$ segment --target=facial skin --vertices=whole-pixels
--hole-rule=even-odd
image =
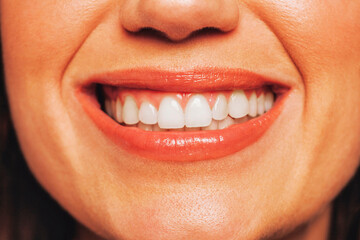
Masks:
[[[190,1],[74,0],[51,1],[35,0],[1,0],[1,29],[7,90],[13,119],[24,155],[34,175],[49,193],[81,223],[104,239],[263,239],[290,234],[296,227],[301,226],[300,239],[306,239],[318,221],[323,222],[325,232],[332,200],[351,178],[359,165],[360,145],[360,1],[315,1],[304,0],[288,1],[271,0],[219,1],[194,0]],[[84,111],[75,95],[75,89],[80,80],[97,73],[138,67],[151,67],[180,70],[198,67],[222,67],[250,69],[256,72],[281,77],[292,88],[279,117],[262,138],[254,144],[230,156],[215,160],[192,162],[184,164],[154,161],[133,155],[115,145],[95,125]],[[150,26],[164,33],[172,41],[154,34],[130,34],[146,26],[152,20]],[[205,34],[188,35],[204,27],[214,27],[223,31]]]

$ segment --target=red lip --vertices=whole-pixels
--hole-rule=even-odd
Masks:
[[[235,153],[256,142],[267,130],[277,118],[281,112],[284,100],[287,95],[283,93],[288,89],[276,81],[245,70],[213,69],[203,69],[185,72],[173,72],[148,69],[136,69],[98,75],[87,80],[85,84],[77,88],[76,95],[83,108],[100,130],[116,144],[129,152],[143,157],[161,161],[187,162],[220,158]],[[211,90],[248,89],[260,87],[266,85],[274,85],[277,94],[277,99],[272,109],[263,115],[244,123],[234,125],[222,130],[187,132],[149,132],[133,127],[126,127],[119,124],[109,117],[101,110],[100,105],[86,90],[89,85],[95,83],[118,86],[182,92],[198,92]]]

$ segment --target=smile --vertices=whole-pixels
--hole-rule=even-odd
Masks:
[[[77,91],[77,96],[85,111],[101,131],[117,145],[131,153],[155,160],[181,162],[207,160],[223,157],[240,151],[260,139],[280,114],[289,89],[276,80],[243,70],[215,69],[203,69],[186,72],[172,72],[149,69],[136,69],[98,75],[87,80]]]

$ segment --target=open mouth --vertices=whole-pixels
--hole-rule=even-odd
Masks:
[[[288,92],[289,88],[275,81],[244,70],[201,70],[189,72],[172,72],[142,69],[103,74],[90,79],[84,85],[80,87],[77,95],[84,109],[101,131],[122,148],[134,154],[147,158],[164,161],[193,161],[214,159],[226,156],[239,151],[257,141],[266,131],[280,114],[284,99]]]
[[[223,129],[235,124],[243,123],[257,117],[262,115],[273,107],[274,101],[274,94],[270,88],[264,87],[256,89],[245,90],[241,89],[226,91],[220,91],[196,93],[186,93],[164,92],[140,89],[132,89],[102,85],[100,87],[103,91],[103,97],[98,99],[102,106],[102,108],[107,115],[123,126],[137,127],[146,131],[202,131]]]

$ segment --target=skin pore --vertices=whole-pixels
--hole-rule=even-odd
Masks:
[[[289,1],[269,0],[222,1],[192,0],[188,1],[142,0],[52,0],[1,0],[1,30],[6,84],[12,117],[23,153],[32,172],[44,188],[73,216],[87,228],[80,228],[77,239],[98,239],[97,235],[104,239],[262,239],[326,239],[332,200],[352,177],[359,165],[360,147],[360,22],[360,2],[349,0],[320,1],[300,0]],[[152,161],[132,154],[116,145],[103,134],[84,111],[76,96],[78,86],[95,74],[126,69],[149,68],[177,71],[207,67],[246,69],[282,80],[290,89],[282,110],[275,122],[257,142],[234,154],[218,159],[185,163]],[[215,28],[220,31],[198,31],[204,28]],[[148,27],[155,29],[151,31],[139,31]]]

